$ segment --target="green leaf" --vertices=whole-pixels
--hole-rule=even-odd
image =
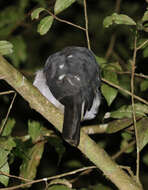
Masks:
[[[28,154],[27,153],[28,149],[32,147],[32,142],[29,140],[25,140],[23,143],[23,140],[18,138],[15,138],[16,147],[15,148],[13,151],[13,153],[15,156],[16,157],[17,157],[23,160],[25,159],[29,159]]]
[[[28,121],[28,133],[32,139],[33,142],[39,141],[37,140],[40,139],[41,133],[41,126],[39,122],[33,121]]]
[[[49,186],[54,185],[61,184],[59,185],[64,185],[70,188],[71,190],[72,186],[72,185],[68,180],[64,179],[56,179],[52,180],[49,184]]]
[[[113,101],[116,97],[118,92],[115,88],[113,88],[106,84],[102,84],[101,87],[101,91],[106,100],[108,104],[109,107]]]
[[[113,72],[121,72],[122,70],[122,68],[120,64],[118,63],[120,62],[112,62],[108,64],[110,65],[105,68],[113,70]]]
[[[55,185],[53,186],[48,188],[48,190],[75,190],[73,189],[72,189],[64,185]]]
[[[105,64],[106,66],[107,60],[103,57],[95,56],[96,59],[99,64]]]
[[[43,11],[45,10],[45,9],[41,7],[42,8],[38,8],[34,10],[31,14],[31,19],[33,20],[34,19],[38,19],[39,18],[39,14]]]
[[[0,137],[0,171],[4,172],[8,174],[9,174],[9,167],[8,163],[7,159],[8,161],[8,156],[10,153],[13,147],[17,146],[16,145],[12,137]],[[0,181],[3,185],[7,186],[9,181],[9,177],[8,177],[1,175],[0,176]]]
[[[0,54],[4,55],[11,54],[13,51],[13,46],[10,42],[6,41],[0,41]]]
[[[4,166],[7,161],[7,157],[10,152],[10,150],[4,149],[4,148],[0,146],[0,168],[4,167],[3,166],[3,164]]]
[[[127,132],[123,132],[121,135],[124,140],[128,141],[132,139],[132,135],[131,134]]]
[[[103,25],[106,29],[107,28],[111,25],[113,24],[113,20],[112,16],[107,16],[103,21]]]
[[[106,65],[107,61],[105,58],[101,57],[95,56],[96,60],[102,70]]]
[[[146,58],[148,57],[148,47],[145,47],[143,51],[143,57]]]
[[[131,79],[130,76],[126,75],[119,75],[119,86],[126,90],[130,91],[131,87],[130,82]],[[130,97],[127,93],[122,90],[119,90],[120,94],[121,94],[126,97]]]
[[[36,144],[31,148],[29,148],[27,152],[26,151],[27,157],[25,157],[22,164],[20,168],[20,176],[28,179],[33,180],[35,178],[37,170],[37,168],[39,164],[42,157],[43,152],[44,150],[44,146],[45,142],[42,141],[42,142]]]
[[[9,178],[9,177],[4,175],[0,175],[0,183],[2,183],[5,187],[8,186]],[[6,163],[1,167],[0,166],[0,171],[5,173],[9,174],[10,170],[9,172],[10,169],[9,168],[8,162],[4,162]]]
[[[26,61],[27,57],[27,50],[26,41],[21,37],[23,36],[17,36],[15,37],[14,37],[11,39],[11,43],[12,42],[14,46],[14,50],[12,55],[9,55],[9,56],[11,59],[13,63],[16,67],[20,67],[19,66],[21,63]]]
[[[143,118],[138,122],[137,123],[136,127],[137,125],[138,140],[139,143],[137,143],[139,152],[145,147],[146,144],[147,146],[148,142],[148,126],[147,128],[148,118],[146,117]]]
[[[129,126],[133,123],[133,119],[125,118],[123,119],[115,120],[111,122],[108,123],[108,126],[106,132],[110,134],[111,133],[115,133],[123,129],[128,127]]]
[[[111,116],[109,117],[115,118],[119,118],[117,119],[124,118],[132,118],[132,113],[133,113],[132,109],[132,105],[126,106],[127,105],[122,105],[124,106],[121,106],[118,110],[111,112]],[[148,114],[148,106],[143,104],[138,103],[136,104],[135,105],[135,112],[136,116],[145,116],[145,114]]]
[[[111,25],[116,24],[131,25],[136,25],[136,23],[133,19],[126,15],[122,14],[113,13],[111,16],[107,16],[104,20],[103,22],[103,26],[107,28]]]
[[[16,144],[13,138],[11,137],[0,137],[0,148],[2,148],[8,151],[11,151],[13,147],[14,148],[16,145]]]
[[[47,137],[51,136],[53,132],[43,127],[39,122],[35,121],[28,121],[28,134],[29,134],[31,138],[34,143],[41,140],[46,136]]]
[[[10,118],[9,118],[6,124],[2,133],[2,136],[7,136],[11,135],[11,133],[15,125],[15,120]],[[4,121],[3,119],[2,124]]]
[[[110,106],[113,101],[116,97],[118,93],[118,90],[106,84],[102,84],[101,89],[102,93],[104,96],[109,106]],[[106,66],[103,70],[103,77],[107,80],[115,84],[118,84],[118,79],[116,71],[115,73],[115,68],[111,66]]]
[[[10,150],[5,149],[2,147],[1,146],[1,142],[0,145],[0,171],[5,172],[8,174],[9,174],[9,166],[7,161],[8,159],[8,155],[10,152]],[[2,175],[0,175],[0,183],[1,183],[6,186],[7,186],[9,181],[9,177]]]
[[[56,0],[56,2],[54,8],[54,12],[55,14],[59,14],[61,12],[65,9],[72,5],[76,0]]]
[[[40,22],[38,26],[37,31],[38,33],[39,31],[40,35],[42,35],[46,34],[52,25],[53,21],[53,17],[51,16],[47,16],[43,18]]]
[[[148,21],[148,9],[144,14],[142,18],[142,22]]]

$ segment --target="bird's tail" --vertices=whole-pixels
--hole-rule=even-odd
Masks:
[[[68,142],[74,146],[78,146],[80,139],[80,126],[81,118],[82,104],[81,97],[77,97],[79,96],[70,98],[70,102],[68,101],[66,101],[70,103],[66,103],[64,113],[64,117],[63,130],[62,135],[63,133],[63,138]]]

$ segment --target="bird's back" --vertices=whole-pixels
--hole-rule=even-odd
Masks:
[[[56,53],[52,55],[47,59],[46,64],[44,71],[51,91],[56,98],[63,104],[65,104],[70,96],[74,96],[75,95],[80,94],[82,98],[85,102],[85,109],[89,110],[91,107],[96,91],[99,89],[100,83],[99,68],[97,63],[94,57],[93,53],[86,48],[82,47],[67,47],[61,51]]]

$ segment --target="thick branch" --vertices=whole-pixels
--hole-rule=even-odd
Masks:
[[[3,76],[3,79],[11,85],[25,100],[29,102],[30,106],[40,113],[41,114],[60,131],[62,130],[63,119],[63,115],[43,96],[40,93],[23,75],[12,66],[1,56],[0,57],[0,77]],[[131,177],[125,172],[114,162],[112,160],[102,148],[101,148],[90,138],[81,130],[80,144],[78,147],[87,157],[89,159],[101,170],[102,170],[103,174],[108,178],[121,190],[141,190],[141,189]]]

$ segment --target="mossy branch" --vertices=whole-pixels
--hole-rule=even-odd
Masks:
[[[40,93],[22,74],[11,65],[0,55],[0,78],[4,79],[4,80],[12,86],[30,105],[30,106],[42,115],[51,123],[55,126],[57,130],[62,131],[63,119],[63,115],[43,96]],[[120,190],[141,190],[142,188],[138,186],[134,179],[130,176],[115,163],[102,148],[101,148],[87,135],[81,130],[80,143],[78,147],[82,153],[100,169],[106,177],[112,181]]]

